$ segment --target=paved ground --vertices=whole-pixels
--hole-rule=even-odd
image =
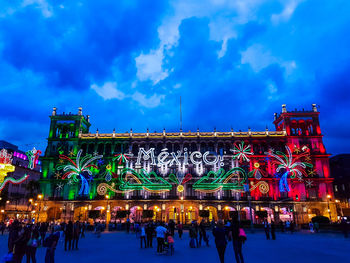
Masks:
[[[134,234],[127,234],[123,232],[107,233],[102,234],[101,238],[96,238],[92,233],[88,233],[86,238],[81,240],[80,247],[78,251],[65,252],[63,248],[63,240],[60,241],[56,253],[56,263],[81,262],[81,263],[100,262],[140,262],[144,263],[153,262],[168,262],[185,263],[189,262],[193,263],[197,261],[204,262],[219,262],[215,247],[213,245],[213,238],[210,239],[211,246],[194,249],[190,249],[188,245],[189,241],[188,237],[188,233],[185,232],[183,240],[179,240],[177,236],[175,238],[175,254],[172,256],[157,255],[155,249],[139,249],[139,243]],[[273,241],[266,240],[264,234],[260,232],[253,234],[248,234],[248,240],[244,246],[243,251],[246,263],[265,263],[284,262],[282,263],[297,262],[317,263],[326,262],[350,262],[350,238],[346,239],[340,234],[313,234],[305,233],[287,234],[277,233],[277,240]],[[6,252],[7,248],[7,235],[0,236],[0,254],[1,258]],[[235,262],[233,253],[232,244],[228,244],[226,251],[226,262]],[[37,253],[37,263],[44,262],[44,255],[45,249],[40,248]]]

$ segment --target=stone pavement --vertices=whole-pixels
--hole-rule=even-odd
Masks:
[[[156,240],[154,240],[154,248],[144,249],[140,249],[140,243],[134,234],[127,234],[123,232],[109,233],[102,233],[100,239],[91,233],[87,233],[86,238],[80,240],[79,249],[78,251],[65,252],[63,247],[64,243],[63,239],[60,240],[56,253],[56,263],[62,263],[75,262],[79,263],[114,262],[138,262],[142,263],[155,262],[179,262],[183,263],[192,262],[219,262],[218,256],[213,242],[213,238],[210,232],[210,247],[203,247],[195,249],[191,249],[188,245],[189,241],[188,232],[184,233],[183,240],[179,240],[176,234],[175,241],[175,252],[174,256],[156,255]],[[243,247],[243,251],[246,263],[268,263],[281,262],[285,263],[298,262],[316,263],[327,262],[350,262],[350,239],[345,239],[341,234],[323,234],[297,233],[291,234],[281,233],[277,233],[277,241],[266,240],[263,232],[257,232],[251,235],[248,231],[248,239]],[[7,234],[0,237],[0,254],[1,260],[7,249]],[[233,253],[232,244],[228,244],[226,251],[226,262],[235,262]],[[45,248],[39,248],[37,255],[37,263],[44,262]]]

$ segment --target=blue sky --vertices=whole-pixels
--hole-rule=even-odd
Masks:
[[[236,0],[122,1],[92,1],[5,0],[0,2],[0,137],[26,149],[35,146],[40,149],[44,149],[49,127],[49,117],[54,106],[61,112],[76,112],[79,106],[83,106],[83,113],[91,115],[92,131],[111,132],[115,127],[117,132],[124,132],[132,128],[136,132],[169,130],[179,131],[179,97],[182,96],[184,130],[222,131],[232,128],[236,130],[264,130],[267,125],[272,130],[273,113],[281,111],[281,104],[287,104],[287,109],[311,109],[312,102],[319,105],[321,126],[327,150],[333,154],[350,152],[350,79],[350,15],[350,0],[294,0],[276,1],[256,0]]]

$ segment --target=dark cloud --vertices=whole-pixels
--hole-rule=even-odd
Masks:
[[[245,18],[236,10],[226,10],[213,14],[207,10],[202,12],[209,15],[190,16],[180,22],[178,41],[165,50],[162,69],[168,76],[155,84],[151,79],[140,81],[137,77],[136,57],[158,49],[161,42],[158,35],[158,28],[164,21],[169,22],[174,14],[171,4],[163,1],[126,1],[49,2],[47,7],[37,3],[25,6],[9,1],[1,6],[6,12],[0,15],[0,122],[2,138],[23,145],[45,143],[49,125],[49,115],[53,106],[57,106],[60,112],[75,112],[82,104],[84,113],[91,115],[92,131],[111,132],[113,128],[120,132],[125,132],[131,128],[135,131],[155,130],[160,131],[165,128],[169,131],[179,130],[179,97],[182,96],[183,121],[185,130],[214,130],[229,130],[231,126],[236,130],[246,130],[250,127],[255,130],[264,130],[267,124],[272,130],[273,113],[280,111],[281,104],[286,103],[288,109],[301,108],[310,109],[312,103],[319,103],[321,126],[327,148],[330,153],[349,152],[350,144],[349,134],[350,124],[347,120],[350,113],[349,105],[350,97],[350,64],[349,3],[342,1],[330,1],[321,5],[315,0],[300,2],[290,17],[282,15],[287,6],[268,0],[264,5],[254,8],[254,14],[247,13]],[[123,96],[106,101],[89,87],[94,84],[102,87],[107,82],[115,82],[118,90]],[[221,30],[234,32],[227,40],[214,38],[212,30]],[[253,50],[248,59],[244,55],[248,48]],[[222,15],[224,23],[214,26]],[[137,102],[134,97],[136,91],[140,94]],[[272,19],[272,15],[280,15],[280,19]],[[231,23],[240,19],[247,22]],[[154,70],[156,60],[149,69]]]

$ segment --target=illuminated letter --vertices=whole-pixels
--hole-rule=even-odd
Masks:
[[[170,159],[169,161],[165,161],[169,155],[169,152],[168,154],[167,149],[162,149],[160,154],[159,154],[157,159],[158,161],[158,166],[160,167],[166,165],[168,165],[170,163]]]
[[[205,164],[209,165],[213,165],[217,163],[219,159],[216,153],[214,152],[208,152],[208,151],[204,153],[203,156],[203,160]],[[213,154],[215,157],[216,158],[212,161],[208,161],[207,158],[207,157],[209,154]]]
[[[170,166],[172,166],[175,160],[176,165],[180,165],[180,163],[178,159],[180,157],[181,153],[181,151],[177,151],[177,155],[173,152],[172,151],[171,155],[173,158],[170,163]]]
[[[143,154],[144,156],[144,160],[149,160],[151,157],[151,164],[154,165],[156,164],[154,156],[154,148],[151,148],[147,151],[144,150],[144,148],[140,148],[138,154],[136,165],[141,165],[141,159]]]
[[[195,151],[191,153],[190,158],[190,159],[193,164],[197,164],[197,165],[202,163],[202,161],[198,161],[194,160],[194,157],[199,158],[203,157],[202,156],[202,155],[199,151]]]

